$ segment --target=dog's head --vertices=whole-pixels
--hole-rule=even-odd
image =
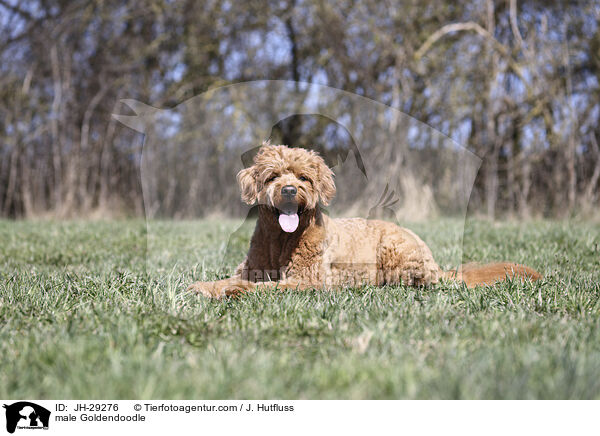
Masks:
[[[239,172],[237,178],[242,194],[242,200],[248,204],[252,204],[256,202],[269,208],[277,218],[282,229],[287,232],[294,232],[298,227],[299,221],[303,214],[313,212],[320,203],[327,206],[336,193],[332,172],[321,157],[316,152],[300,148],[292,148],[282,145],[271,145],[265,142],[255,157],[253,165]]]

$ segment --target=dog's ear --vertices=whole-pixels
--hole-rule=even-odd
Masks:
[[[327,206],[336,194],[336,188],[334,180],[334,174],[332,170],[323,161],[319,168],[319,181],[318,186],[319,196],[320,200],[324,206]]]
[[[257,184],[257,175],[254,166],[243,169],[237,174],[237,180],[240,187],[241,193],[241,197],[244,202],[251,205],[257,200],[258,193]]]

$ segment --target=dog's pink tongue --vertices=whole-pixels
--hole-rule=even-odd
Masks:
[[[297,229],[299,222],[299,218],[297,214],[287,215],[283,213],[279,215],[279,223],[281,227],[284,231],[289,233],[293,232]]]

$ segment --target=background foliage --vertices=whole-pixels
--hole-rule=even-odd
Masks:
[[[485,159],[471,199],[471,210],[493,217],[500,215],[560,215],[591,211],[598,206],[600,170],[599,128],[600,106],[600,5],[598,1],[475,0],[452,2],[446,0],[418,1],[334,1],[290,0],[261,2],[134,0],[126,2],[107,0],[0,0],[0,214],[6,216],[144,214],[138,166],[143,137],[112,120],[111,113],[126,111],[118,99],[133,98],[167,109],[211,88],[230,83],[260,79],[284,79],[320,83],[362,95],[395,107],[447,134]],[[288,125],[280,137],[300,142],[315,135],[295,122]]]

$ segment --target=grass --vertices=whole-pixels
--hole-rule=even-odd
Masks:
[[[144,221],[74,222],[0,221],[0,398],[188,398],[383,399],[600,398],[600,226],[589,223],[551,222],[507,223],[469,222],[465,234],[464,259],[486,261],[508,259],[526,263],[544,272],[545,280],[533,284],[513,282],[470,290],[452,283],[424,289],[393,287],[353,289],[337,293],[309,292],[256,293],[240,300],[210,301],[184,293],[185,285],[195,279],[223,277],[243,255],[252,229],[247,227],[232,240],[233,255],[226,253],[224,242],[236,227],[235,221],[152,222],[147,232]],[[435,247],[435,257],[444,265],[457,254],[453,242],[459,223],[447,219],[411,226]]]

